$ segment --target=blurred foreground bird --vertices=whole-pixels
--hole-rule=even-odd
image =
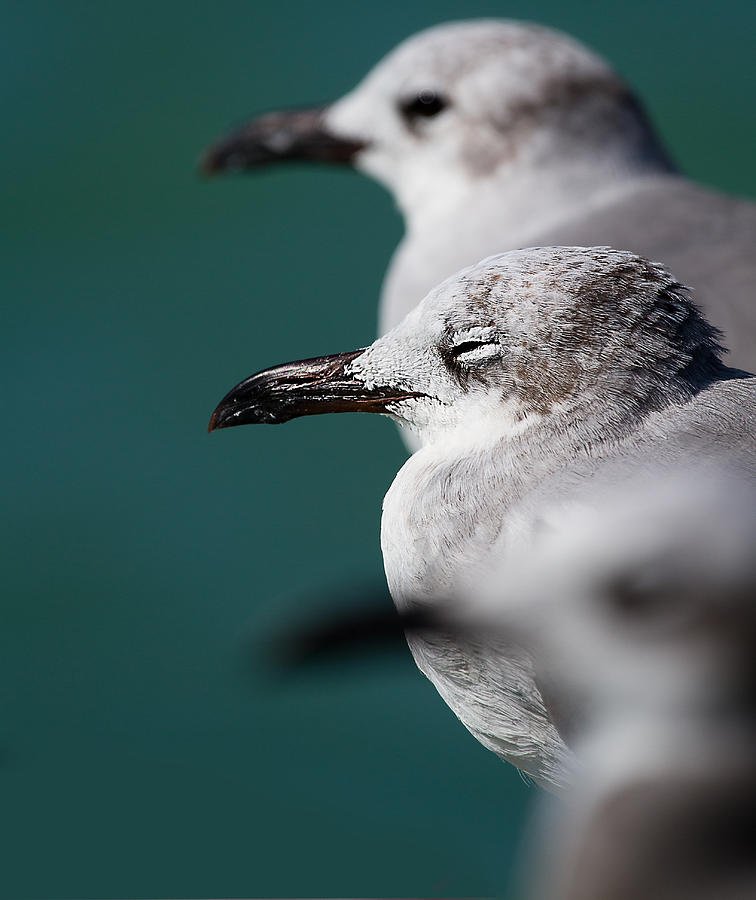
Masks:
[[[431,605],[440,597],[465,596],[465,586],[493,561],[503,564],[528,550],[572,508],[601,507],[608,493],[629,477],[639,479],[647,469],[674,471],[693,462],[735,460],[749,476],[756,472],[756,383],[752,376],[722,365],[714,331],[692,305],[679,283],[662,267],[626,252],[602,248],[540,248],[502,254],[463,271],[436,288],[399,326],[366,349],[281,365],[250,377],[233,389],[213,412],[209,430],[250,423],[280,423],[297,416],[329,412],[360,411],[384,413],[415,432],[422,446],[401,468],[384,501],[381,540],[389,589],[400,611]],[[415,660],[462,722],[486,746],[548,787],[561,786],[569,775],[570,755],[537,687],[530,658],[513,646],[477,645],[451,636],[418,634],[408,638]]]
[[[499,628],[517,632],[532,654],[537,678],[557,707],[570,713],[570,741],[579,763],[571,790],[544,814],[530,874],[537,900],[742,900],[756,896],[756,491],[753,480],[736,469],[684,468],[639,482],[630,481],[607,493],[605,508],[575,511],[542,544],[478,586],[463,624],[489,636]]]
[[[202,165],[207,173],[244,170],[287,160],[312,160],[351,165],[383,183],[393,194],[406,220],[406,233],[389,266],[381,297],[380,332],[396,326],[426,293],[452,273],[491,254],[528,246],[607,244],[662,261],[686,284],[695,285],[697,301],[710,321],[724,332],[732,365],[756,371],[756,205],[711,191],[679,176],[633,92],[604,60],[566,35],[537,25],[501,20],[480,20],[439,25],[417,34],[394,49],[349,95],[324,108],[273,113],[254,120],[208,149]]]
[[[502,639],[522,645],[531,655],[536,680],[575,755],[574,782],[558,801],[542,799],[520,869],[530,897],[547,900],[742,900],[756,896],[756,510],[756,490],[751,476],[733,467],[704,466],[631,478],[606,491],[603,508],[572,508],[527,551],[471,580],[463,598],[440,598],[433,611],[396,617],[382,606],[350,606],[286,635],[286,668],[326,658],[348,664],[343,651],[386,651],[401,625],[416,635],[456,634],[460,640],[496,646]]]

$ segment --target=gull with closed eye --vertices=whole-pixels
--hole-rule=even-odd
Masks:
[[[246,379],[225,396],[211,417],[210,431],[250,423],[280,423],[294,417],[329,412],[359,411],[384,413],[414,433],[421,446],[399,471],[384,500],[381,541],[389,589],[400,612],[432,604],[440,597],[465,597],[465,585],[494,559],[503,561],[531,548],[567,508],[588,504],[600,508],[605,487],[650,467],[674,470],[692,460],[732,458],[756,472],[756,383],[752,376],[722,364],[716,333],[690,301],[681,285],[661,266],[620,250],[572,247],[511,251],[464,270],[441,284],[393,330],[364,349],[277,366]],[[414,659],[461,721],[484,745],[549,787],[559,787],[568,776],[570,755],[536,685],[529,656],[511,646],[480,645],[446,635],[420,634],[409,637]]]
[[[387,55],[352,92],[321,109],[273,113],[251,121],[207,150],[203,164],[207,173],[247,170],[287,160],[308,160],[349,165],[383,183],[393,195],[406,221],[406,233],[387,270],[381,298],[380,331],[393,329],[429,290],[459,269],[497,252],[528,246],[608,244],[665,262],[685,284],[695,285],[697,301],[710,321],[724,332],[732,366],[756,370],[756,205],[700,187],[678,173],[634,93],[606,61],[568,36],[537,25],[505,20],[481,20],[442,24],[415,35]]]

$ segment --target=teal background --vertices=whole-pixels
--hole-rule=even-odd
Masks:
[[[209,413],[225,391],[249,372],[288,359],[353,348],[371,341],[381,274],[402,227],[383,190],[349,172],[301,167],[206,183],[195,177],[194,164],[204,144],[253,111],[337,98],[400,39],[433,22],[476,15],[525,17],[566,29],[607,55],[640,91],[682,167],[693,176],[728,190],[756,195],[753,43],[756,9],[752,3],[635,2],[631,4],[532,2],[300,3],[58,2],[5,0],[0,35],[2,290],[2,597],[0,607],[0,891],[3,898],[500,895],[508,890],[518,838],[535,792],[466,734],[405,654],[322,668],[280,681],[244,655],[287,623],[312,613],[332,590],[383,583],[378,538],[380,501],[404,454],[390,422],[375,416],[304,419],[283,427],[204,434]]]

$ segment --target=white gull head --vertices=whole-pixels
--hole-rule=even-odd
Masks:
[[[390,384],[414,395],[387,406],[387,413],[416,433],[423,445],[449,441],[455,445],[485,443],[519,434],[546,417],[582,414],[616,423],[644,408],[690,392],[689,376],[715,362],[714,332],[700,317],[683,289],[663,267],[626,252],[603,248],[532,248],[491,257],[452,276],[435,289],[395,328],[352,361],[349,371],[369,388]]]
[[[385,184],[404,213],[406,229],[387,270],[380,296],[379,331],[388,332],[435,286],[455,272],[496,252],[531,246],[610,244],[666,263],[682,280],[695,286],[705,314],[726,334],[734,366],[756,370],[756,327],[752,287],[756,274],[753,246],[756,241],[756,206],[710,191],[678,175],[632,91],[606,61],[565,34],[529,23],[489,19],[437,25],[410,38],[387,55],[348,95],[325,108],[272,113],[250,122],[211,149],[204,164],[212,172],[249,168],[291,160],[312,160],[351,165]]]
[[[438,220],[480,208],[492,187],[501,207],[487,212],[508,221],[522,234],[523,226],[552,220],[555,214],[626,177],[671,169],[671,165],[636,97],[605,60],[567,35],[535,24],[506,20],[484,19],[438,24],[411,37],[394,49],[346,96],[324,108],[275,112],[253,119],[209,148],[202,164],[208,173],[248,169],[288,160],[305,160],[352,165],[384,184],[393,194],[411,230],[437,230]],[[462,261],[469,263],[483,254],[479,249]],[[505,249],[517,243],[501,243],[489,249]]]
[[[382,60],[352,92],[326,110],[325,125],[335,134],[360,140],[365,146],[355,157],[355,165],[390,188],[410,223],[444,206],[453,205],[473,187],[509,172],[540,171],[555,166],[568,169],[575,158],[624,170],[667,164],[665,156],[634,96],[608,63],[568,35],[534,24],[503,20],[474,20],[438,25],[409,38]]]

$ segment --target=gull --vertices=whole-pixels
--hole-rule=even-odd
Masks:
[[[505,20],[475,20],[443,24],[419,33],[398,46],[345,97],[323,108],[273,113],[257,118],[219,141],[206,152],[202,165],[207,173],[250,169],[286,160],[311,160],[350,165],[388,187],[405,219],[406,232],[387,269],[380,304],[380,334],[396,326],[429,290],[453,273],[492,254],[529,246],[606,244],[664,261],[684,283],[696,286],[696,299],[708,319],[724,332],[732,366],[756,371],[756,205],[702,187],[679,174],[637,98],[607,62],[567,35],[537,25]]]
[[[580,761],[574,782],[560,804],[544,804],[536,849],[538,865],[532,867],[533,896],[550,900],[734,900],[756,895],[756,860],[753,837],[756,820],[756,558],[756,485],[751,472],[731,468],[694,466],[674,473],[652,473],[642,482],[630,480],[608,491],[603,508],[575,511],[538,546],[480,585],[464,615],[477,630],[515,629],[531,651],[538,679],[572,715],[571,744]]]
[[[510,251],[463,270],[437,287],[395,328],[367,348],[275,366],[250,377],[231,390],[214,410],[209,431],[250,423],[277,424],[298,416],[329,412],[361,411],[385,414],[415,433],[420,447],[401,468],[384,499],[380,542],[389,589],[400,613],[464,591],[464,583],[494,558],[505,560],[526,551],[569,507],[600,505],[607,486],[652,466],[674,470],[692,460],[733,458],[750,471],[756,467],[756,380],[721,363],[716,330],[705,321],[677,280],[662,267],[623,250],[574,247]],[[531,660],[513,647],[478,646],[455,638],[422,634],[408,637],[415,660],[462,722],[480,742],[545,786],[560,788],[569,778],[572,757],[536,685]]]

